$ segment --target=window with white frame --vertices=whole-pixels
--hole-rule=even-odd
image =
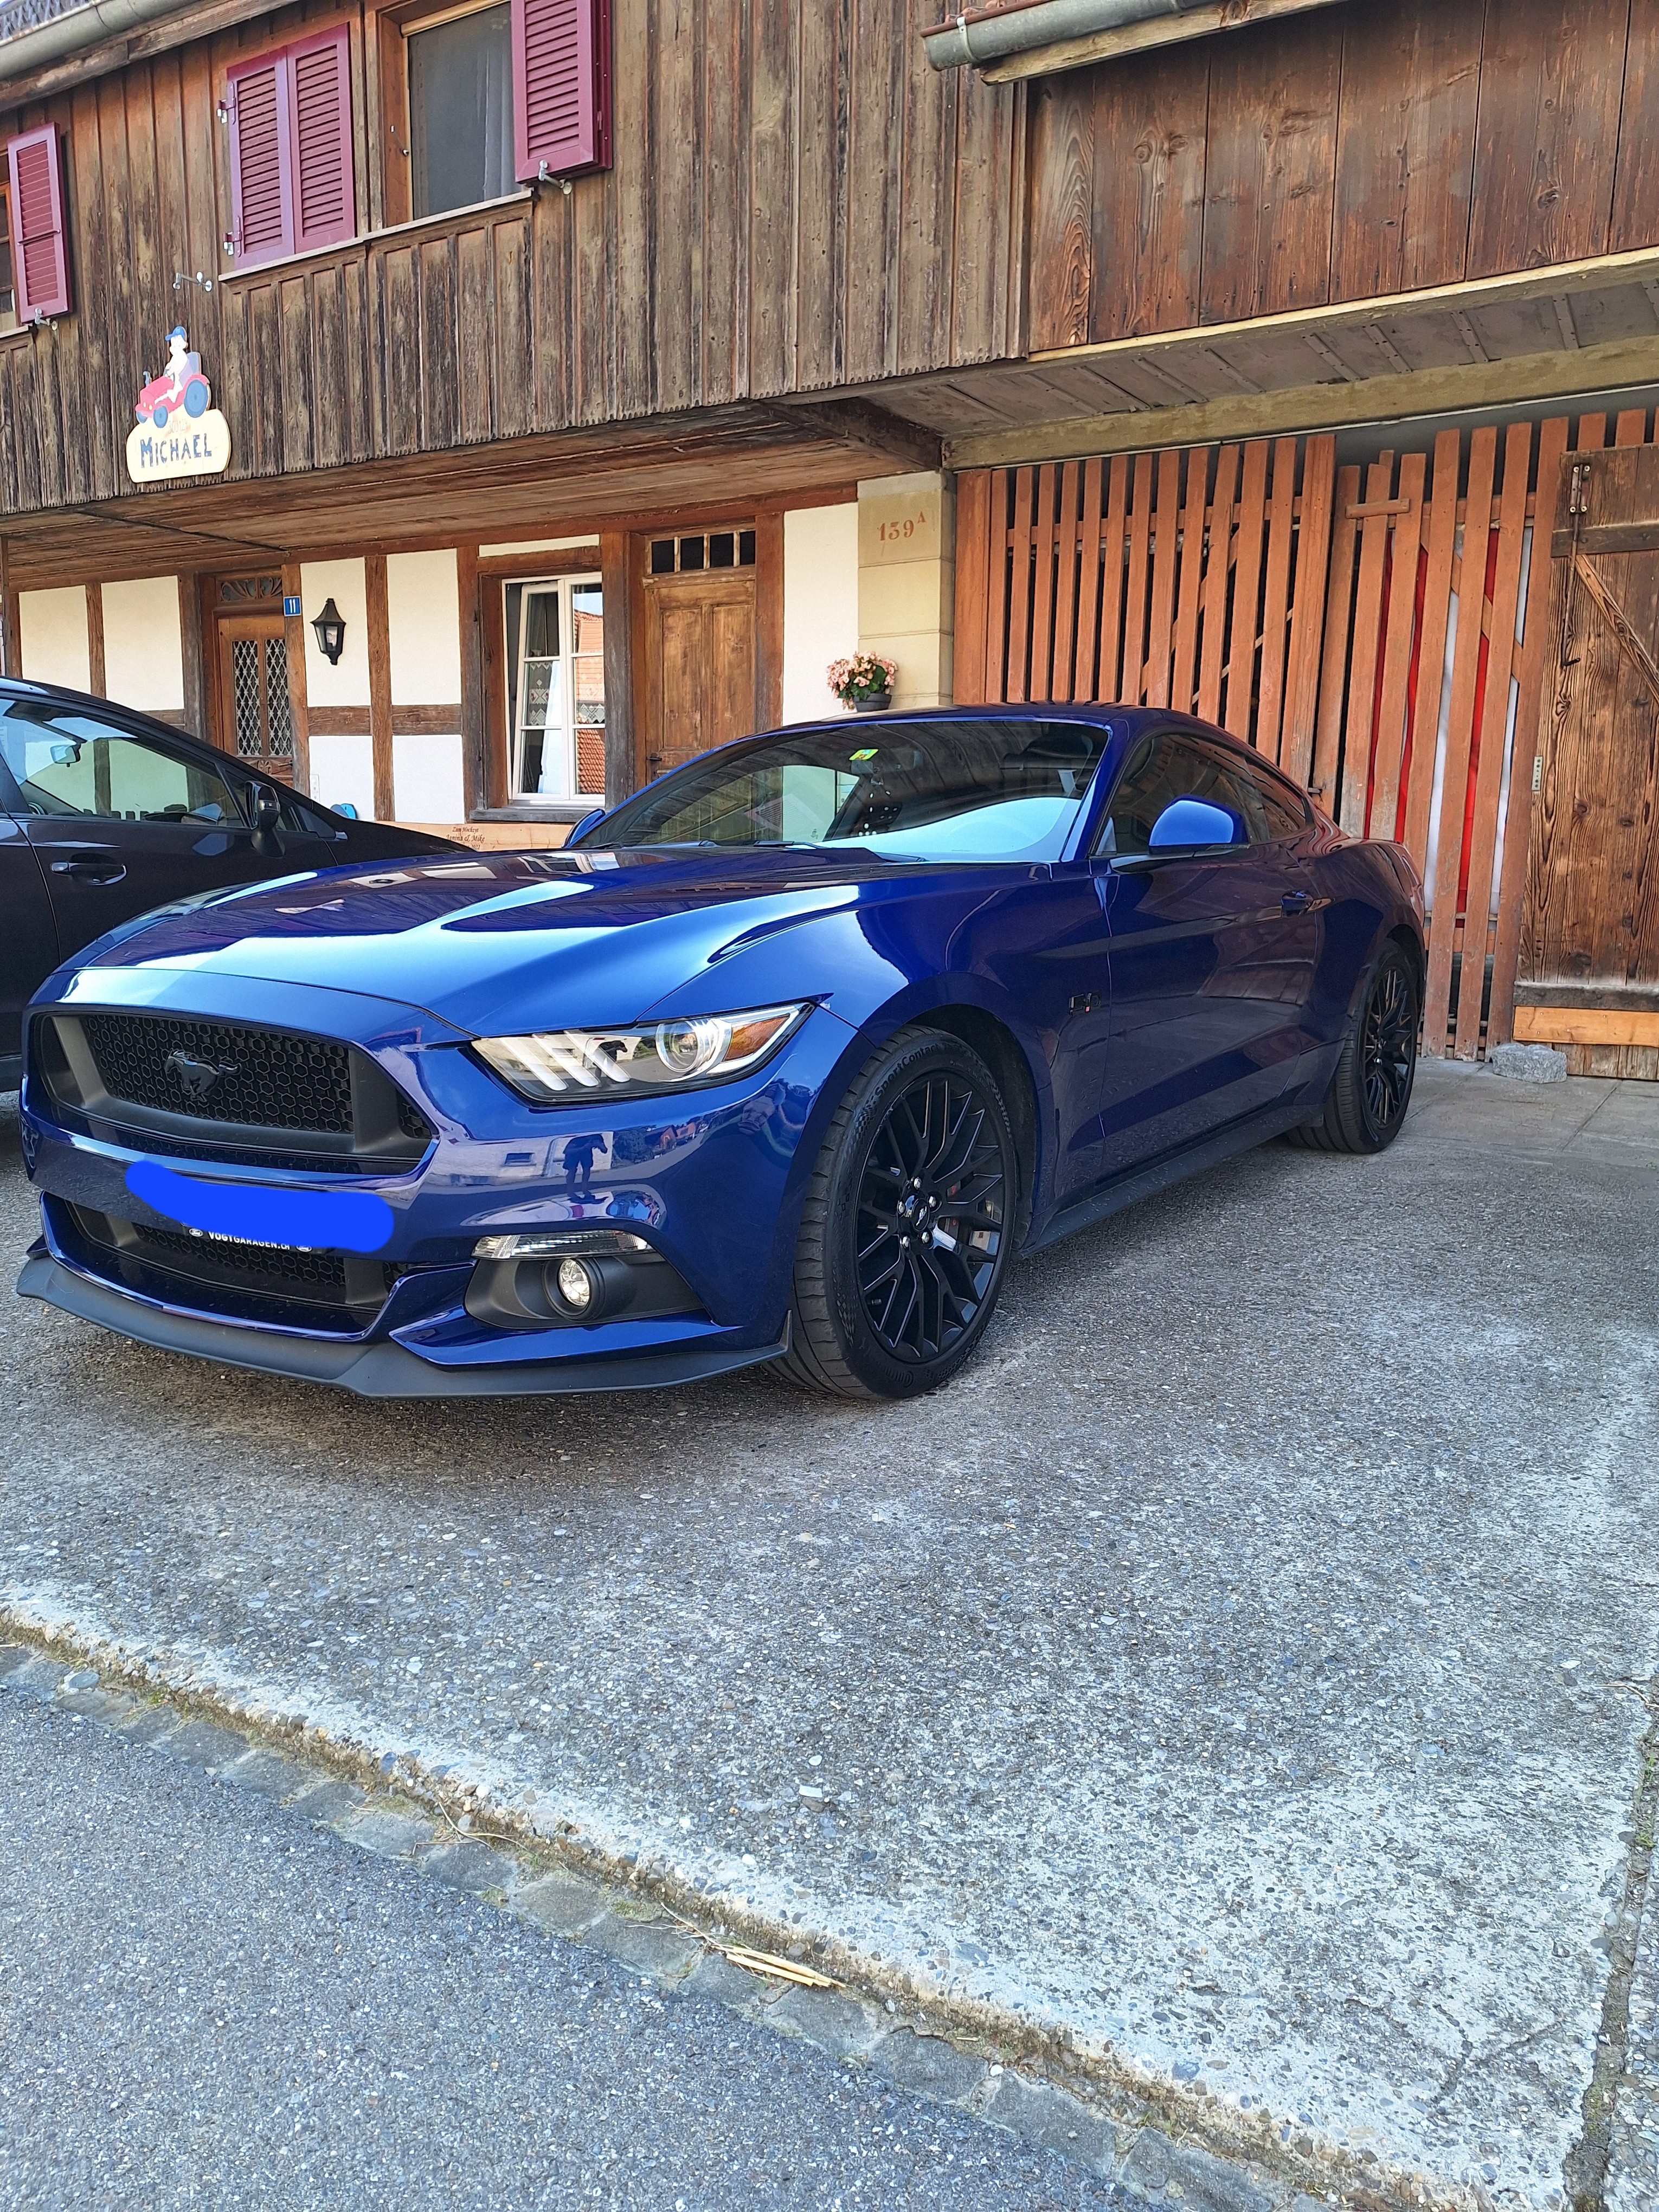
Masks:
[[[605,752],[604,619],[600,579],[591,575],[508,583],[504,593],[508,697],[510,787],[513,799],[530,800],[602,799],[604,793]]]

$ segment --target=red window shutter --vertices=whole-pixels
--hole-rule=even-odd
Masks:
[[[515,167],[520,181],[532,181],[544,171],[555,176],[610,166],[611,156],[611,39],[609,0],[512,0],[512,30],[515,91]]]
[[[269,56],[230,71],[228,80],[234,244],[236,260],[246,264],[271,258],[295,250],[289,155],[289,76],[284,55]]]
[[[8,150],[16,314],[21,323],[69,313],[71,303],[64,212],[63,170],[58,127],[48,124],[11,139]]]
[[[355,179],[348,32],[343,26],[319,39],[295,47],[287,58],[294,73],[292,98],[294,245],[296,251],[338,242],[356,236]]]

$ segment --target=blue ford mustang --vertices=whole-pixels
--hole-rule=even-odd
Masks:
[[[605,1389],[672,1382],[769,1359],[799,1384],[851,1396],[907,1396],[948,1378],[981,1336],[1011,1261],[1231,1152],[1280,1133],[1333,1152],[1376,1152],[1395,1138],[1413,1087],[1423,971],[1422,886],[1401,848],[1350,839],[1252,750],[1186,717],[1116,708],[1030,707],[839,720],[742,740],[671,773],[548,854],[422,856],[204,894],[116,930],[58,972],[34,998],[27,1028],[22,1135],[43,1217],[18,1288],[149,1344],[384,1395]]]

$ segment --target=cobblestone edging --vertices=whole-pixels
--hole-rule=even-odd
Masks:
[[[602,1879],[547,1838],[511,1832],[512,1814],[474,1798],[460,1801],[388,1758],[378,1780],[368,1760],[307,1729],[301,1757],[212,1700],[148,1682],[132,1688],[119,1679],[140,1671],[63,1655],[70,1638],[58,1630],[53,1649],[0,1641],[0,1690],[73,1714],[284,1808],[360,1848],[461,1890],[538,1929],[599,1950],[670,1992],[702,1996],[846,2062],[866,2066],[897,2087],[968,2112],[1042,2149],[1066,2156],[1146,2203],[1195,2212],[1317,2212],[1332,2205],[1372,2212],[1443,2206],[1486,2212],[1485,2201],[1375,2169],[1362,2176],[1318,2170],[1312,2143],[1287,2146],[1283,2169],[1182,2140],[1110,2085],[1062,2082],[1063,2057],[1036,2049],[1026,2023],[966,2027],[870,1989],[783,1986],[729,1963],[720,1947],[739,1942],[804,1959],[809,1949],[798,1931],[737,1921],[726,1908],[705,1908],[699,1923],[672,1907],[642,1874],[632,1887]]]

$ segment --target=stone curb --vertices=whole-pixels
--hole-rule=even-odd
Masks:
[[[1255,2162],[1223,2158],[1138,2119],[1107,2113],[1065,2087],[963,2047],[932,2024],[903,2019],[893,2002],[842,1987],[823,1990],[774,1982],[728,1963],[716,1939],[651,1899],[614,1888],[575,1870],[532,1863],[527,1842],[476,1838],[391,1788],[373,1791],[194,1713],[172,1692],[139,1693],[109,1684],[94,1668],[0,1641],[0,1692],[28,1697],[295,1813],[356,1847],[475,1897],[545,1934],[593,1948],[667,1991],[714,2000],[744,2017],[874,2073],[909,2094],[963,2111],[1037,2148],[1063,2156],[1144,2203],[1202,2212],[1319,2212],[1331,2205],[1376,2212],[1431,2202],[1428,2196],[1348,2188],[1310,2196]]]

